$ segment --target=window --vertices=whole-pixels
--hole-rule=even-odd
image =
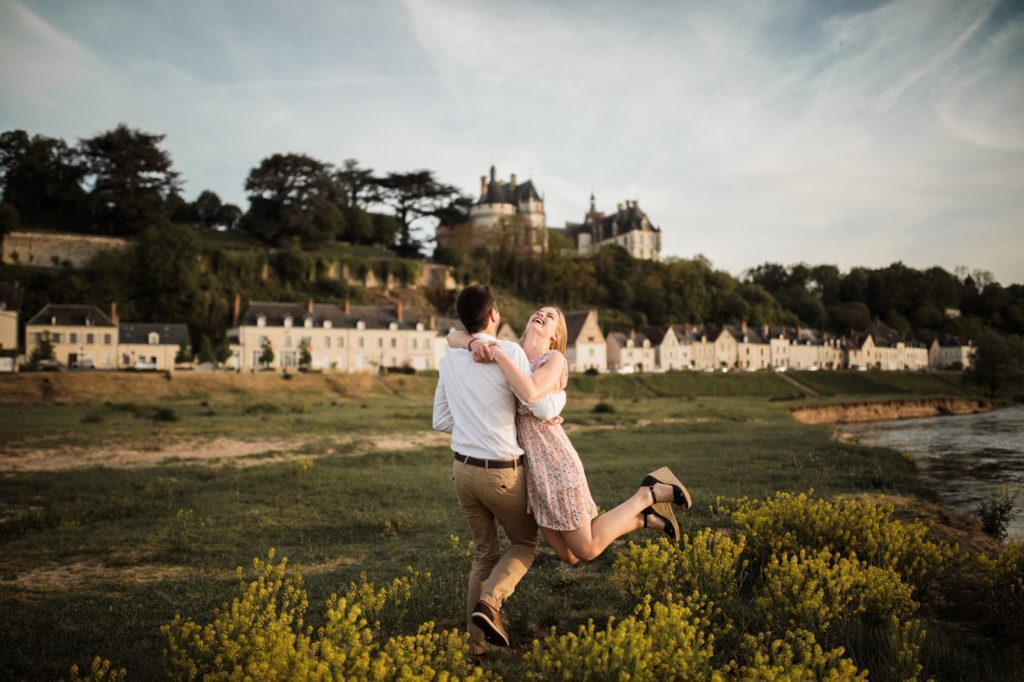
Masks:
[[[86,336],[86,343],[91,345],[95,343],[94,338],[94,334],[92,333],[87,333]]]
[[[112,342],[112,338],[111,334],[104,334],[104,339],[103,343],[106,345],[110,345]]]
[[[148,336],[148,343],[151,345],[159,345],[159,334],[155,332],[150,332]]]
[[[377,339],[378,343],[378,348],[383,348],[383,338],[379,338]]]
[[[61,341],[61,333],[57,332],[53,332],[51,335],[51,339],[53,343],[60,343]]]
[[[364,346],[364,338],[362,337],[361,336],[358,340],[358,346],[359,348],[363,348]]]
[[[331,348],[331,339],[328,335],[328,337],[325,337],[324,342],[325,348]]]
[[[390,340],[390,344],[391,348],[397,348],[397,339],[393,337]]]
[[[414,338],[412,340],[412,349],[414,350],[418,349],[418,339]]]
[[[291,348],[292,346],[292,339],[290,336],[286,336],[285,339],[285,347],[287,348]]]
[[[344,348],[345,346],[344,340],[345,341],[344,337],[338,337],[337,342],[338,340],[337,347],[340,348]]]
[[[76,333],[69,333],[69,343],[74,344],[78,342],[78,334]]]

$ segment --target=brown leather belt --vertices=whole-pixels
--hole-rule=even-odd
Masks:
[[[523,454],[512,460],[499,460],[481,459],[463,455],[455,451],[454,456],[454,460],[464,463],[468,465],[480,467],[487,469],[495,469],[516,468],[525,465],[525,458]]]

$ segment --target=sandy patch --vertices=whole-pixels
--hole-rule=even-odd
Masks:
[[[181,464],[186,465],[204,464],[212,466],[230,463],[242,467],[257,466],[285,461],[295,461],[339,454],[357,455],[375,451],[397,451],[443,447],[450,443],[450,435],[433,431],[423,431],[398,434],[365,433],[340,435],[330,439],[316,438],[245,440],[226,438],[174,441],[148,448],[134,448],[122,446],[100,447],[69,446],[57,447],[20,447],[0,450],[0,472],[55,471],[97,466],[126,468]],[[311,446],[325,444],[321,452],[309,452]],[[293,454],[305,450],[301,455]]]
[[[18,575],[12,579],[0,579],[0,584],[28,590],[49,591],[76,589],[104,582],[127,583],[145,583],[186,578],[196,574],[196,570],[187,567],[153,564],[146,564],[124,567],[110,567],[98,562],[78,562],[68,565],[54,565],[38,567]]]

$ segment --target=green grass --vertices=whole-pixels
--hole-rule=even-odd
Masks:
[[[202,620],[236,589],[231,570],[274,547],[294,564],[306,567],[313,626],[331,592],[342,592],[362,570],[378,580],[399,575],[407,564],[434,574],[432,595],[409,619],[457,627],[463,623],[465,563],[453,558],[449,536],[468,534],[451,488],[450,451],[442,446],[397,450],[361,448],[378,434],[411,434],[429,429],[431,377],[415,377],[407,392],[304,400],[299,394],[261,395],[216,392],[152,401],[9,405],[0,410],[0,447],[12,453],[31,446],[103,448],[108,442],[145,449],[188,438],[208,444],[213,438],[303,439],[304,446],[292,455],[318,456],[312,464],[274,459],[260,466],[214,466],[185,462],[127,468],[95,467],[61,471],[7,472],[0,483],[0,678],[54,679],[99,654],[127,667],[133,679],[162,677],[160,625],[179,613]],[[927,496],[907,459],[890,450],[852,446],[831,439],[830,428],[798,424],[772,396],[795,390],[772,375],[682,375],[573,378],[566,417],[598,505],[607,510],[633,492],[641,477],[656,466],[670,465],[689,486],[697,507],[680,518],[686,532],[721,523],[710,507],[717,496],[765,496],[780,490],[813,490],[824,496],[870,491]],[[522,674],[520,656],[531,640],[553,626],[566,631],[591,618],[601,622],[626,608],[606,578],[620,541],[597,561],[566,574],[546,548],[507,606],[506,617],[516,648],[487,664],[513,680]],[[179,422],[158,422],[150,416],[158,406],[172,407]],[[78,569],[48,582],[41,577],[63,566]],[[614,405],[614,413],[592,414],[599,399]],[[959,665],[978,654],[966,650]],[[647,530],[634,538],[656,537]],[[34,575],[30,585],[16,581]]]
[[[919,395],[926,396],[939,395],[946,396],[973,395],[978,393],[977,388],[964,385],[959,372],[826,372],[790,371],[789,376],[824,395],[856,395],[861,396],[884,395]]]

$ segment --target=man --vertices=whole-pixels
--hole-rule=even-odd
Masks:
[[[527,505],[523,451],[517,443],[515,423],[516,398],[497,365],[474,362],[470,351],[452,348],[441,363],[433,410],[433,428],[452,434],[451,448],[454,452],[453,480],[457,497],[467,519],[474,546],[467,601],[470,648],[475,655],[485,653],[486,643],[507,648],[510,642],[499,612],[531,565],[537,552],[537,525],[526,511]],[[475,285],[463,289],[455,303],[459,317],[475,343],[499,342],[495,337],[501,318],[489,289]],[[557,416],[565,404],[565,392],[553,392],[528,407],[542,420]],[[502,349],[525,374],[530,372],[528,359],[517,343],[501,340]],[[496,522],[502,527],[511,544],[505,554],[500,556]]]

